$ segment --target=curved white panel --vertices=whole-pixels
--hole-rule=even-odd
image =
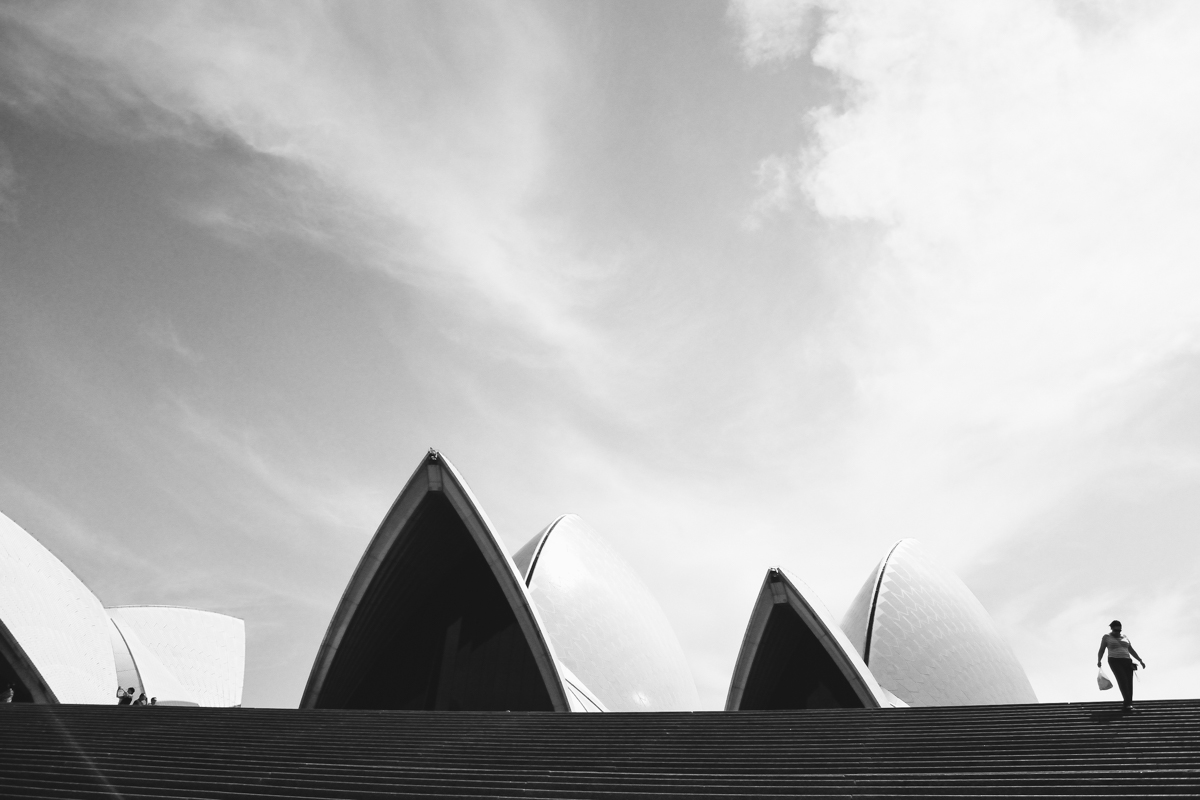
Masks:
[[[530,593],[559,659],[611,711],[653,711],[694,710],[700,703],[688,664],[672,628],[654,596],[627,563],[611,549],[597,533],[574,514],[561,517],[519,551],[513,562],[524,565]]]
[[[112,622],[118,631],[137,672],[140,686],[134,684],[139,693],[144,691],[148,698],[156,698],[157,704],[194,706],[198,704],[190,693],[177,678],[146,645],[131,626],[126,623],[120,616],[114,616]]]
[[[128,640],[131,631],[182,690],[159,690],[148,677],[143,659],[134,652],[134,659],[148,687],[147,695],[158,696],[160,704],[172,698],[212,708],[241,705],[245,662],[245,633],[243,621],[233,617],[197,609],[166,606],[126,606],[107,609]]]
[[[899,541],[872,574],[845,615],[843,626],[880,684],[912,706],[1037,703],[1036,695],[1014,653],[998,632],[992,619],[967,586],[913,538]]]
[[[858,654],[865,659],[867,633],[870,623],[870,615],[872,610],[879,577],[887,561],[895,547],[895,544],[887,555],[881,560],[852,601],[841,622],[841,628]]]
[[[117,683],[107,617],[100,602],[74,574],[44,547],[6,516],[0,513],[0,620],[9,637],[22,652],[18,655],[34,669],[49,691],[41,696],[42,701],[69,703],[115,704]]]
[[[109,623],[110,637],[117,676],[117,686],[128,691],[132,688],[133,694],[132,696],[134,700],[145,690],[129,647],[115,621],[110,619]]]
[[[594,713],[607,712],[607,708],[603,704],[569,668],[568,669],[560,660],[556,665],[566,690],[571,712]]]

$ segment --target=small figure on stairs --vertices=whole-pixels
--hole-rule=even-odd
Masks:
[[[1132,661],[1136,658],[1144,670],[1146,666],[1126,636],[1122,634],[1122,623],[1118,620],[1113,620],[1110,624],[1111,632],[1103,635],[1097,657],[1097,667],[1099,667],[1106,648],[1108,652],[1108,662],[1123,698],[1123,706],[1126,711],[1133,711],[1133,674],[1136,668]]]

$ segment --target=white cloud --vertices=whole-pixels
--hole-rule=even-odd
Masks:
[[[1000,6],[974,3],[827,4],[812,58],[843,81],[848,103],[813,113],[814,141],[792,157],[794,182],[828,219],[877,223],[885,244],[877,261],[845,279],[857,307],[858,324],[844,355],[856,367],[863,399],[893,432],[897,416],[916,426],[911,448],[932,433],[955,440],[929,445],[953,448],[965,439],[1041,437],[1045,432],[1083,434],[1114,421],[1104,395],[1180,352],[1196,348],[1200,331],[1200,271],[1194,263],[1194,219],[1200,210],[1200,155],[1192,145],[1200,131],[1200,105],[1185,101],[1200,89],[1200,16],[1191,5],[1157,5],[1123,18],[1120,26],[1085,30],[1050,3],[1028,2]],[[777,5],[737,4],[746,25],[748,59],[792,55],[790,39],[764,52],[762,24],[799,30],[797,20],[814,18],[807,4],[797,4],[786,24]],[[763,203],[776,204],[782,192],[774,187]],[[777,170],[777,155],[763,163]]]
[[[197,363],[204,360],[204,356],[183,342],[176,328],[169,320],[160,319],[142,324],[140,331],[148,345],[172,355],[184,362]]]
[[[796,188],[792,173],[793,169],[791,159],[779,156],[769,156],[760,162],[757,169],[756,180],[760,193],[743,222],[743,230],[754,231],[761,229],[765,220],[778,211],[788,208],[792,203]]]
[[[753,0],[749,2],[735,2],[730,4],[730,15],[743,31],[743,51],[749,63],[758,64],[789,59],[806,53],[818,18],[816,13],[822,4],[817,0]]]
[[[1181,388],[1166,380],[1171,365],[1200,351],[1200,279],[1194,221],[1200,214],[1200,7],[1188,3],[1080,5],[1047,2],[763,3],[746,0],[731,7],[742,26],[745,58],[752,64],[807,55],[843,88],[837,102],[810,112],[810,138],[791,153],[766,157],[764,170],[788,158],[792,196],[835,224],[851,224],[879,239],[875,256],[837,274],[850,314],[828,338],[856,376],[857,409],[840,474],[843,523],[857,530],[888,530],[940,542],[961,562],[1068,505],[1109,476],[1140,471],[1151,482],[1195,482],[1196,443],[1147,431],[1131,436],[1130,422],[1155,413]],[[773,186],[754,211],[765,222],[787,193]],[[1194,532],[1178,520],[1159,538],[1182,541]],[[1113,553],[1099,548],[1083,556],[1097,570]],[[1066,523],[1041,535],[1079,537],[1079,526]],[[1136,547],[1123,527],[1107,544]],[[1154,503],[1154,493],[1143,493],[1131,505]],[[1081,584],[1081,599],[1096,592]]]

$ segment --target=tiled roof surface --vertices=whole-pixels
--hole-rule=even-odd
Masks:
[[[113,618],[134,631],[141,642],[179,682],[187,692],[188,698],[202,706],[232,706],[241,704],[245,661],[245,634],[243,621],[230,616],[195,609],[165,606],[126,606],[107,609]]]
[[[553,525],[533,567],[529,590],[557,656],[610,711],[664,711],[689,710],[699,707],[697,691],[685,657],[668,620],[651,591],[633,569],[593,529],[575,515],[565,515]]]
[[[8,517],[0,513],[0,619],[25,652],[59,701],[66,703],[116,703],[116,675],[109,631],[109,621],[100,602],[84,584],[48,550]]]
[[[906,539],[897,544],[886,560],[875,603],[865,661],[881,685],[912,706],[1035,703],[1036,695],[1013,651],[999,633],[990,616],[966,585],[914,539]],[[862,618],[871,616],[861,608],[866,596],[866,585],[843,620],[849,636],[858,645]]]

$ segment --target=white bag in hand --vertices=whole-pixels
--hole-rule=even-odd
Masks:
[[[1108,690],[1113,687],[1113,683],[1107,677],[1102,669],[1098,672],[1097,681],[1100,690]]]

